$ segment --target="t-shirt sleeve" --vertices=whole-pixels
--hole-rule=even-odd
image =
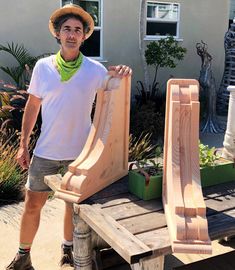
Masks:
[[[37,62],[33,70],[32,75],[30,82],[30,83],[29,87],[27,91],[28,93],[33,95],[39,98],[42,98],[42,93],[39,91],[41,90],[40,83],[40,76],[39,72],[40,68],[40,62]]]

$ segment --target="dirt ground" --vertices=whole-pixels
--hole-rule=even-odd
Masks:
[[[55,200],[48,201],[42,212],[41,217],[41,222],[40,227],[35,239],[32,250],[32,259],[35,270],[46,270],[59,269],[58,265],[60,258],[60,248],[62,239],[63,225],[63,214],[64,202],[60,200],[54,199]],[[3,270],[10,262],[14,257],[17,251],[18,247],[19,230],[20,218],[23,208],[23,203],[18,204],[10,205],[0,208],[0,269]]]

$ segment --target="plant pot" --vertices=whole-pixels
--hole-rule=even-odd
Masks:
[[[230,161],[226,161],[226,163],[221,163],[214,165],[216,166],[209,167],[205,167],[200,169],[201,179],[202,187],[206,187],[211,186],[218,184],[223,183],[234,181],[235,181],[235,170],[234,163]]]
[[[146,182],[146,178],[136,170],[130,170],[129,173],[128,187],[130,192],[140,198],[144,200],[149,200],[157,198],[160,198],[162,195],[162,175],[150,176],[148,183]]]
[[[162,196],[162,175],[151,176],[147,181],[144,175],[139,173],[138,169],[134,170],[129,170],[129,178],[128,182],[129,192],[144,200],[149,200],[159,198]],[[202,187],[206,187],[211,186],[222,183],[228,182],[235,181],[235,172],[234,163],[226,160],[226,163],[219,163],[214,166],[210,167],[205,167],[200,169]]]

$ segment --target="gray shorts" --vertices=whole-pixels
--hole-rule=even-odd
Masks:
[[[30,165],[28,172],[28,178],[25,186],[28,190],[38,192],[50,192],[51,190],[44,182],[44,176],[48,175],[57,174],[59,173],[64,174],[67,170],[68,165],[73,161],[71,160],[61,160],[63,161],[51,160],[42,158],[35,156],[33,156],[31,160]]]

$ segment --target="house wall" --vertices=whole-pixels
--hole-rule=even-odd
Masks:
[[[176,2],[181,4],[180,31],[181,45],[187,48],[187,53],[185,59],[174,69],[165,69],[160,72],[159,79],[163,83],[171,74],[176,77],[193,78],[198,78],[200,70],[201,61],[199,56],[197,55],[195,45],[202,40],[208,44],[208,50],[213,58],[212,66],[217,85],[219,85],[222,75],[224,67],[224,47],[223,42],[228,23],[230,4],[230,0],[179,0]],[[60,6],[60,1],[36,0],[28,0],[20,1],[8,0],[1,5],[0,28],[0,44],[13,41],[19,43],[23,43],[32,54],[37,55],[48,52],[57,52],[58,46],[48,30],[48,20],[52,11]],[[120,63],[124,63],[131,66],[134,72],[132,83],[134,89],[137,81],[143,79],[143,73],[138,46],[139,30],[139,18],[140,0],[103,0],[104,32],[104,58],[106,66]],[[0,57],[1,65],[5,65],[12,64],[10,57],[0,52]],[[6,78],[6,77],[0,70],[0,78]],[[166,0],[162,2],[172,2]],[[145,41],[146,44],[150,41]]]
[[[196,0],[178,0],[177,3],[180,3],[180,38],[184,40],[179,43],[188,49],[184,60],[174,69],[165,69],[160,71],[159,78],[162,84],[172,75],[176,77],[191,78],[198,78],[200,70],[201,62],[200,58],[197,54],[195,45],[202,40],[208,44],[208,52],[212,55],[213,59],[212,66],[214,75],[216,79],[217,85],[219,85],[222,75],[224,67],[224,35],[227,30],[229,15],[229,0]],[[141,66],[140,56],[138,48],[139,16],[140,1],[134,0],[121,0],[117,1],[113,0],[104,0],[104,7],[105,21],[111,21],[105,27],[105,42],[104,46],[106,49],[104,54],[108,60],[110,58],[112,63],[127,63],[133,67],[134,73],[132,84],[135,86],[137,80],[143,79],[143,70]],[[172,2],[167,0],[161,2]],[[146,44],[150,41],[145,41]]]
[[[60,1],[36,0],[22,0],[18,1],[12,0],[8,0],[3,2],[0,7],[0,44],[6,45],[7,42],[11,43],[12,41],[15,43],[24,44],[25,48],[29,50],[32,55],[38,55],[49,52],[52,52],[58,49],[56,42],[51,36],[48,30],[48,20],[52,11],[60,6]],[[0,65],[6,66],[15,64],[12,57],[8,54],[0,51]],[[0,77],[8,81],[10,78],[1,71],[0,72]]]

